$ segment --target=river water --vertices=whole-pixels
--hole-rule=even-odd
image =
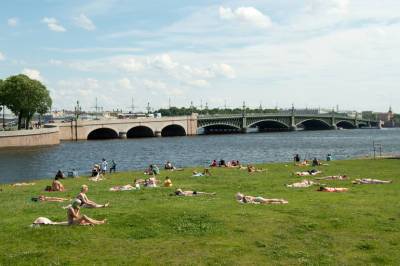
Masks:
[[[88,173],[94,163],[99,163],[103,157],[109,160],[114,159],[117,164],[117,170],[132,170],[143,169],[151,163],[162,165],[168,160],[172,161],[177,167],[194,166],[207,166],[212,159],[238,160],[244,163],[277,162],[291,161],[294,153],[299,153],[302,159],[316,157],[324,159],[327,153],[331,153],[335,159],[347,159],[362,156],[373,156],[373,142],[381,144],[383,154],[400,154],[400,129],[357,129],[355,130],[302,131],[292,132],[262,133],[226,135],[210,135],[187,137],[153,138],[139,139],[63,142],[58,146],[24,149],[0,150],[0,183],[8,183],[32,180],[38,178],[53,177],[59,168],[66,171],[76,168],[80,174]]]

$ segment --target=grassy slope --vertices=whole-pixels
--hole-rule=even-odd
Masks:
[[[349,181],[325,181],[333,186],[350,187],[349,193],[326,193],[316,192],[314,187],[306,189],[288,189],[283,185],[300,179],[290,174],[298,168],[281,164],[264,165],[269,169],[268,173],[258,173],[250,176],[247,172],[236,169],[214,169],[212,177],[190,177],[191,169],[170,173],[162,172],[161,179],[167,174],[172,177],[175,187],[218,193],[213,197],[197,197],[189,198],[168,196],[174,188],[143,189],[139,191],[109,192],[108,187],[130,183],[134,177],[141,177],[140,173],[117,173],[107,180],[96,184],[90,182],[85,178],[65,180],[64,184],[69,191],[62,193],[47,193],[56,196],[74,197],[79,190],[80,185],[85,183],[89,185],[88,197],[100,203],[108,201],[113,205],[107,209],[83,209],[82,213],[97,219],[108,218],[109,224],[95,227],[44,227],[31,229],[28,225],[37,217],[44,216],[56,221],[66,220],[65,210],[61,209],[62,203],[37,203],[29,201],[31,196],[36,196],[50,181],[38,181],[34,187],[21,187],[1,186],[0,199],[0,264],[64,264],[175,264],[252,264],[256,265],[265,264],[281,265],[294,264],[349,264],[353,265],[382,264],[398,265],[400,261],[400,194],[400,165],[398,160],[355,160],[353,161],[333,161],[329,167],[321,167],[325,174],[347,174],[353,178],[368,177],[395,180],[391,185],[351,185]],[[235,201],[234,194],[239,191],[246,194],[288,199],[289,205],[243,205]]]

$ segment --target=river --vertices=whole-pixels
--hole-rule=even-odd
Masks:
[[[292,132],[262,133],[226,135],[208,135],[189,137],[152,138],[139,139],[62,142],[59,146],[23,149],[0,150],[0,183],[7,183],[25,181],[41,178],[53,177],[59,168],[66,171],[76,168],[80,174],[87,174],[94,163],[100,162],[102,158],[113,159],[117,164],[117,171],[145,169],[151,162],[162,166],[166,160],[171,160],[177,167],[196,166],[207,166],[212,159],[238,160],[244,163],[279,162],[290,161],[295,153],[299,153],[301,157],[324,159],[327,153],[331,153],[335,159],[341,160],[363,156],[371,156],[373,152],[373,141],[382,145],[383,154],[400,154],[400,129],[357,129],[355,130],[302,131]]]

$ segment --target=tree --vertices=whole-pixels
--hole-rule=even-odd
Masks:
[[[43,114],[50,110],[52,102],[49,92],[43,84],[39,81],[30,79],[28,76],[21,74],[14,76],[8,77],[3,83],[0,95],[1,97],[0,103],[2,103],[18,117],[18,129],[21,129],[24,121],[24,127],[28,129],[31,120],[35,113]]]

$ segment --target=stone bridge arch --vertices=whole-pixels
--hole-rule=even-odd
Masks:
[[[161,136],[164,137],[169,137],[182,136],[186,136],[187,134],[186,130],[185,129],[182,125],[176,124],[169,124],[171,125],[164,126],[161,130]]]
[[[141,138],[154,137],[155,135],[155,134],[152,128],[148,126],[142,125],[135,125],[126,131],[126,134],[127,138]]]
[[[89,140],[98,140],[111,139],[115,139],[119,137],[119,132],[114,129],[107,127],[102,127],[100,128],[93,129],[89,132],[88,133],[86,139]]]

